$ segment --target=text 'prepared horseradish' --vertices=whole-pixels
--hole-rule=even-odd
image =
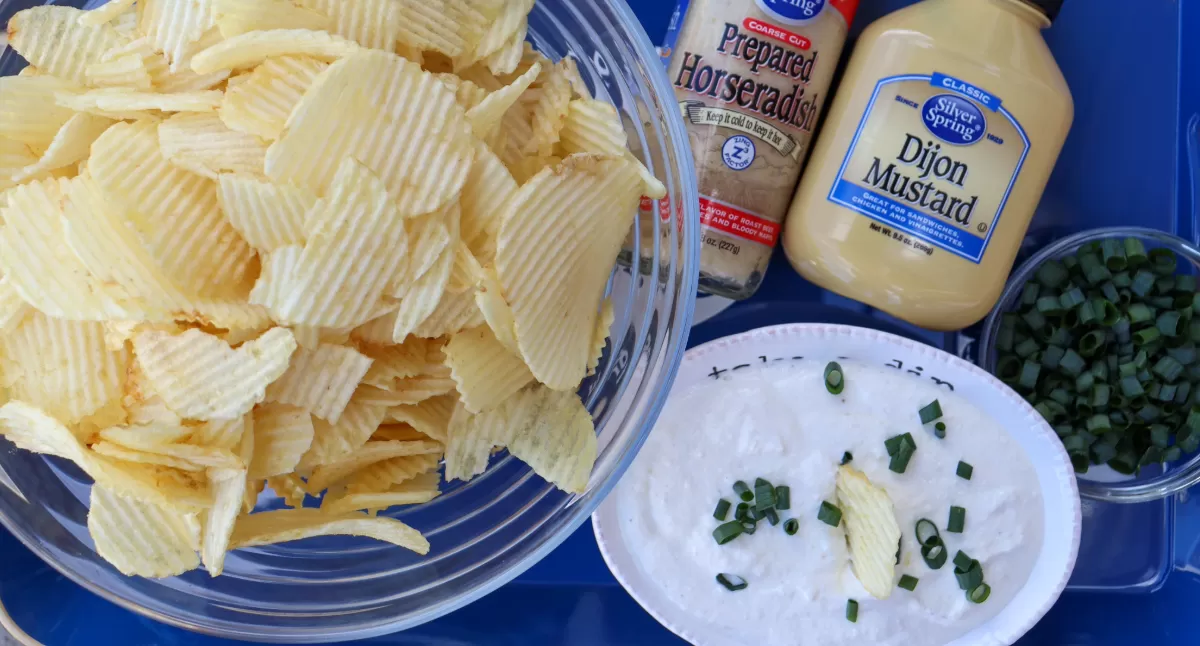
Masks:
[[[1073,120],[1073,104],[1069,89],[1040,32],[1057,16],[1062,0],[926,0],[882,18],[867,29],[859,41],[789,213],[784,245],[793,266],[810,281],[930,329],[963,329],[980,319],[995,305]]]
[[[703,643],[775,646],[940,646],[954,641],[999,615],[1027,585],[1044,538],[1043,497],[1033,465],[1017,441],[1000,424],[972,402],[927,379],[914,378],[893,368],[848,361],[832,364],[806,359],[720,375],[673,393],[649,438],[613,495],[626,541],[638,567],[665,598],[692,618]]]
[[[750,297],[760,285],[818,121],[858,0],[694,0],[687,14],[668,68],[696,157],[703,240],[700,286],[704,291],[737,299]]]

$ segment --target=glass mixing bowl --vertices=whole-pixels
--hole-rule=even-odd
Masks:
[[[1139,238],[1147,249],[1164,248],[1173,251],[1180,259],[1178,271],[1182,273],[1200,273],[1200,249],[1182,238],[1161,231],[1138,227],[1116,227],[1091,230],[1061,239],[1038,252],[1013,273],[997,305],[986,321],[980,344],[980,361],[983,368],[994,374],[996,370],[997,356],[996,341],[1003,313],[1015,309],[1025,285],[1044,262],[1074,254],[1085,244],[1110,238]],[[1080,496],[1109,502],[1134,503],[1155,500],[1180,492],[1200,482],[1200,452],[1160,467],[1156,465],[1143,468],[1137,476],[1125,476],[1106,466],[1092,466],[1087,473],[1078,476]]]
[[[553,59],[571,52],[597,96],[615,103],[623,113],[633,149],[666,185],[670,194],[662,209],[642,210],[630,251],[640,262],[616,265],[609,290],[617,312],[610,342],[596,374],[580,390],[598,425],[599,456],[585,495],[562,494],[507,454],[497,455],[487,473],[468,483],[446,485],[444,494],[429,504],[389,513],[427,534],[433,549],[427,558],[365,539],[331,537],[237,551],[228,556],[224,576],[214,579],[201,570],[163,581],[124,577],[96,554],[86,528],[89,481],[69,463],[19,451],[0,438],[0,522],[36,554],[77,583],[119,605],[167,623],[216,636],[260,641],[313,643],[363,638],[404,629],[442,616],[498,588],[542,558],[584,522],[626,469],[649,432],[667,394],[686,345],[697,284],[699,247],[697,193],[688,141],[662,64],[634,15],[621,0],[539,0],[530,18],[530,42]],[[27,0],[0,0],[0,20],[37,3]],[[0,60],[0,74],[15,74],[25,63],[8,51]],[[281,506],[268,492],[259,500],[259,510]],[[660,211],[675,217],[645,216]]]

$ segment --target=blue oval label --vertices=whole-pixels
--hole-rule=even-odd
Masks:
[[[757,4],[767,13],[785,22],[805,22],[816,18],[825,7],[827,0],[757,0]]]
[[[983,113],[974,103],[965,98],[953,95],[937,95],[926,101],[921,110],[922,118],[928,130],[942,141],[954,145],[971,145],[981,140],[987,130],[987,123]]]

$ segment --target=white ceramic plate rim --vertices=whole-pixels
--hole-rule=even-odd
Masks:
[[[1053,497],[1072,511],[1057,522],[1070,524],[1065,531],[1045,527],[1042,547],[1029,582],[1043,581],[1042,589],[1031,591],[1028,583],[1009,606],[1021,601],[1030,609],[1015,616],[1007,610],[952,642],[953,646],[1013,643],[1032,628],[1052,607],[1066,587],[1078,554],[1082,521],[1080,501],[1074,471],[1068,456],[1054,431],[1027,402],[993,376],[973,364],[919,342],[875,330],[850,326],[817,324],[790,324],[763,328],[719,339],[689,350],[682,363],[677,384],[689,384],[687,374],[698,369],[706,370],[705,357],[737,347],[771,344],[776,347],[792,338],[800,342],[819,340],[828,344],[830,358],[837,357],[839,340],[898,347],[927,361],[935,362],[966,375],[992,389],[1034,442],[1047,449],[1049,454],[1030,461],[1050,465],[1037,470],[1041,481],[1048,475],[1051,486],[1042,488],[1047,506]],[[711,637],[702,622],[673,605],[656,603],[647,593],[654,588],[628,554],[621,532],[614,494],[593,513],[593,528],[603,558],[618,582],[657,621],[680,637],[699,646],[726,642]],[[1045,577],[1047,567],[1053,567],[1058,576]],[[1055,536],[1060,537],[1057,544],[1050,542]]]

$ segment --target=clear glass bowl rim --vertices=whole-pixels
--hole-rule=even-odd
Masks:
[[[979,359],[981,367],[994,375],[996,366],[995,344],[1003,314],[1009,310],[1025,284],[1045,261],[1066,256],[1085,244],[1110,238],[1139,238],[1171,250],[1194,265],[1200,272],[1200,248],[1190,242],[1171,233],[1143,227],[1111,227],[1087,230],[1061,239],[1047,246],[1028,259],[1011,275],[997,304],[985,321],[979,344]],[[1178,493],[1200,483],[1200,453],[1183,463],[1169,468],[1161,476],[1127,482],[1101,482],[1079,478],[1078,484],[1081,497],[1093,500],[1118,503],[1138,503],[1159,500]]]

